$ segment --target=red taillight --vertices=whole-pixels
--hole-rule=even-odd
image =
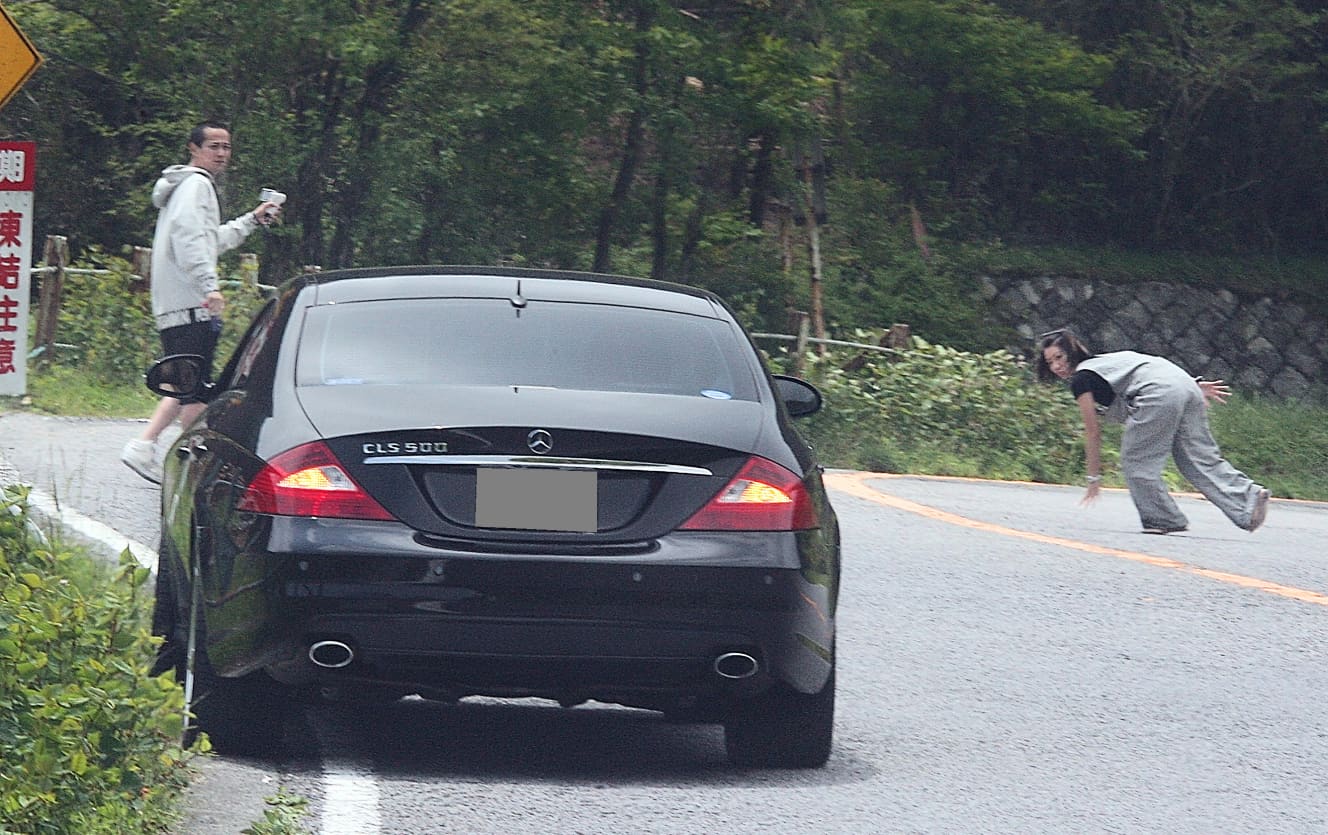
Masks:
[[[239,503],[239,509],[276,515],[385,520],[395,519],[345,472],[337,458],[323,442],[316,442],[294,448],[274,457],[251,481]]]
[[[816,509],[804,484],[797,475],[781,466],[762,458],[752,457],[729,483],[700,510],[680,527],[684,530],[749,530],[786,531],[816,528],[819,524]]]

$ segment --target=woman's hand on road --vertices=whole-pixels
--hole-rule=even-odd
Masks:
[[[1090,481],[1087,486],[1086,492],[1080,503],[1083,506],[1089,505],[1096,501],[1100,492],[1101,485],[1099,481]]]

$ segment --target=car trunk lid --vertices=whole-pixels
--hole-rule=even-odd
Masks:
[[[302,387],[299,398],[308,416],[350,475],[392,514],[424,534],[449,542],[515,543],[532,539],[565,547],[649,541],[674,529],[724,487],[756,447],[764,427],[762,406],[755,402],[653,394],[611,393],[511,387],[377,387],[369,398],[361,387]],[[433,426],[411,425],[395,415],[433,415]],[[491,422],[495,413],[504,416],[501,425]]]

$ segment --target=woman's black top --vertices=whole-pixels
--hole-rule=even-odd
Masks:
[[[1086,369],[1077,371],[1069,378],[1069,384],[1073,397],[1077,400],[1080,395],[1087,391],[1091,391],[1096,403],[1104,408],[1111,406],[1115,398],[1115,393],[1105,379],[1095,372]]]

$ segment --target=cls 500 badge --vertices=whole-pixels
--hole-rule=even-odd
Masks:
[[[367,442],[362,445],[362,451],[364,455],[423,454],[446,453],[448,449],[447,442]]]

